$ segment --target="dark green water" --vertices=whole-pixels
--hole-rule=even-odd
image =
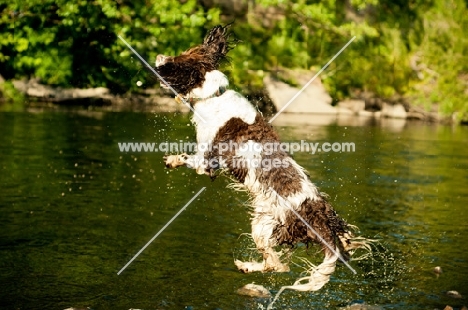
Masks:
[[[253,281],[275,292],[282,286],[293,283],[302,270],[298,257],[307,256],[316,263],[322,258],[314,249],[298,248],[293,259],[292,272],[284,274],[240,274],[232,263],[235,258],[245,259],[253,255],[247,238],[239,235],[250,231],[246,195],[225,188],[229,181],[221,177],[214,182],[187,169],[168,171],[163,168],[162,153],[120,153],[117,142],[152,142],[192,140],[195,133],[187,115],[115,113],[0,113],[0,309],[64,309],[70,307],[89,307],[93,309],[261,309],[268,301],[236,295],[235,290]],[[468,128],[408,124],[399,130],[378,126],[293,126],[277,128],[284,141],[355,142],[355,153],[295,153],[296,160],[310,172],[313,180],[327,193],[338,212],[350,222],[359,226],[363,235],[380,240],[371,259],[351,263],[358,273],[354,275],[344,266],[340,266],[329,284],[317,293],[284,292],[277,305],[277,309],[337,309],[359,299],[386,309],[443,309],[447,303],[457,308],[468,304],[467,299],[451,299],[445,292],[452,289],[468,297]],[[155,234],[162,226],[205,185],[206,189],[122,274],[116,274]],[[431,271],[436,266],[441,266],[444,272],[439,278]]]

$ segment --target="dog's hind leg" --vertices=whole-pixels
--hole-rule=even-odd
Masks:
[[[273,229],[275,226],[275,221],[272,216],[265,214],[256,215],[252,220],[252,236],[258,250],[263,256],[263,262],[242,262],[236,259],[235,263],[239,270],[243,272],[248,273],[257,271],[264,272],[270,271],[283,272],[289,271],[289,267],[281,262],[280,254],[274,250],[275,242],[271,237],[273,233]]]

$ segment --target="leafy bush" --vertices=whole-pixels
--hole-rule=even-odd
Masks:
[[[441,111],[447,115],[456,114],[459,119],[467,118],[468,108],[468,38],[464,33],[468,27],[468,9],[464,0],[410,0],[334,0],[310,1],[258,0],[234,22],[232,30],[241,42],[230,54],[232,63],[223,67],[235,86],[255,91],[263,88],[263,78],[266,71],[274,71],[282,67],[318,70],[330,60],[352,37],[357,37],[320,77],[335,100],[355,95],[357,90],[371,93],[383,98],[405,96],[413,102],[430,108],[437,102]],[[38,77],[47,84],[78,87],[106,86],[116,93],[136,89],[136,81],[141,80],[148,86],[155,82],[153,75],[147,73],[133,54],[116,37],[120,34],[152,64],[158,53],[174,55],[200,42],[207,30],[220,22],[220,9],[203,7],[195,0],[150,0],[143,2],[101,0],[89,2],[82,0],[71,2],[63,0],[23,0],[0,5],[0,73],[7,78]]]
[[[448,1],[436,0],[431,8],[425,12],[421,13],[422,23],[421,27],[412,31],[413,38],[419,37],[420,39],[412,48],[417,57],[419,74],[417,81],[411,93],[415,101],[429,108],[434,104],[438,104],[441,112],[446,115],[454,114],[460,120],[468,118],[468,38],[465,33],[468,28],[467,10],[465,2],[461,0]]]
[[[104,0],[100,1],[32,0],[24,0],[0,5],[0,73],[6,78],[38,77],[45,83],[53,85],[80,87],[89,87],[106,86],[117,92],[121,92],[135,87],[135,76],[141,68],[137,60],[116,36],[120,34],[147,59],[155,59],[157,52],[177,53],[189,46],[199,42],[209,24],[219,23],[219,12],[215,9],[205,11],[195,0],[189,0],[182,3],[175,0],[157,0],[142,2]],[[137,79],[144,79],[143,74]]]

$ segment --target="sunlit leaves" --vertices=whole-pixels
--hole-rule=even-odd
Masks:
[[[27,0],[19,2],[15,1],[0,7],[0,69],[1,74],[7,78],[38,77],[45,83],[57,85],[80,87],[107,86],[114,91],[126,91],[136,86],[129,77],[140,74],[143,81],[146,73],[140,73],[141,67],[138,61],[134,61],[133,56],[116,36],[122,35],[146,58],[152,62],[158,53],[177,53],[191,45],[199,42],[204,34],[208,18],[213,22],[219,22],[219,10],[211,9],[207,11],[194,0],[181,2],[177,0],[154,0],[141,2],[102,0],[92,1],[44,0]]]
[[[274,0],[259,0],[251,3],[245,16],[238,17],[231,29],[242,42],[230,52],[231,64],[223,67],[235,87],[262,89],[263,70],[277,70],[282,67],[318,70],[354,36],[355,40],[330,66],[321,77],[335,101],[353,95],[353,90],[360,89],[385,99],[397,95],[402,95],[427,106],[438,103],[447,115],[458,110],[460,115],[468,113],[468,99],[466,89],[468,81],[468,37],[465,32],[468,27],[466,0],[413,0],[409,1],[377,0],[302,0],[296,1]],[[0,73],[7,78],[40,77],[45,83],[78,87],[107,86],[119,92],[135,89],[135,80],[150,81],[151,77],[143,70],[141,65],[116,35],[122,35],[151,64],[159,53],[174,55],[200,42],[207,30],[220,22],[221,9],[201,6],[198,0],[155,0],[141,1],[119,0],[74,1],[62,0],[21,0],[0,5]],[[261,19],[259,12],[268,13]]]
[[[362,10],[368,7],[369,6],[374,6],[379,4],[379,1],[377,0],[350,0],[351,5],[358,9],[358,10]]]
[[[448,115],[458,110],[457,118],[468,118],[468,96],[466,83],[468,70],[468,39],[466,35],[466,29],[468,29],[467,11],[465,3],[461,0],[448,1],[436,0],[432,9],[420,13],[423,21],[422,27],[419,31],[420,43],[413,46],[415,52],[413,57],[417,57],[416,65],[419,71],[418,80],[411,92],[417,100],[426,106],[430,106],[434,103],[438,103],[441,112]]]

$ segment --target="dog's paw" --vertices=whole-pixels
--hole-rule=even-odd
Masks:
[[[172,168],[171,165],[172,161],[173,161],[171,157],[172,156],[174,155],[164,155],[163,158],[164,163],[166,168]]]
[[[239,260],[235,260],[235,264],[239,270],[240,271],[244,273],[259,272],[289,272],[290,270],[289,266],[282,264],[273,265],[269,266],[265,264],[265,262],[260,263],[258,262],[243,262]]]
[[[235,264],[239,270],[240,271],[244,273],[258,272],[258,271],[262,272],[264,271],[264,267],[263,263],[253,262],[243,262],[239,260],[235,260]]]
[[[173,155],[165,155],[163,158],[165,165],[168,168],[174,168],[185,165],[186,164],[188,159],[188,155],[184,153],[183,154]]]
[[[163,158],[164,163],[166,168],[172,168],[172,164],[173,160],[172,156],[174,155],[164,155]]]

